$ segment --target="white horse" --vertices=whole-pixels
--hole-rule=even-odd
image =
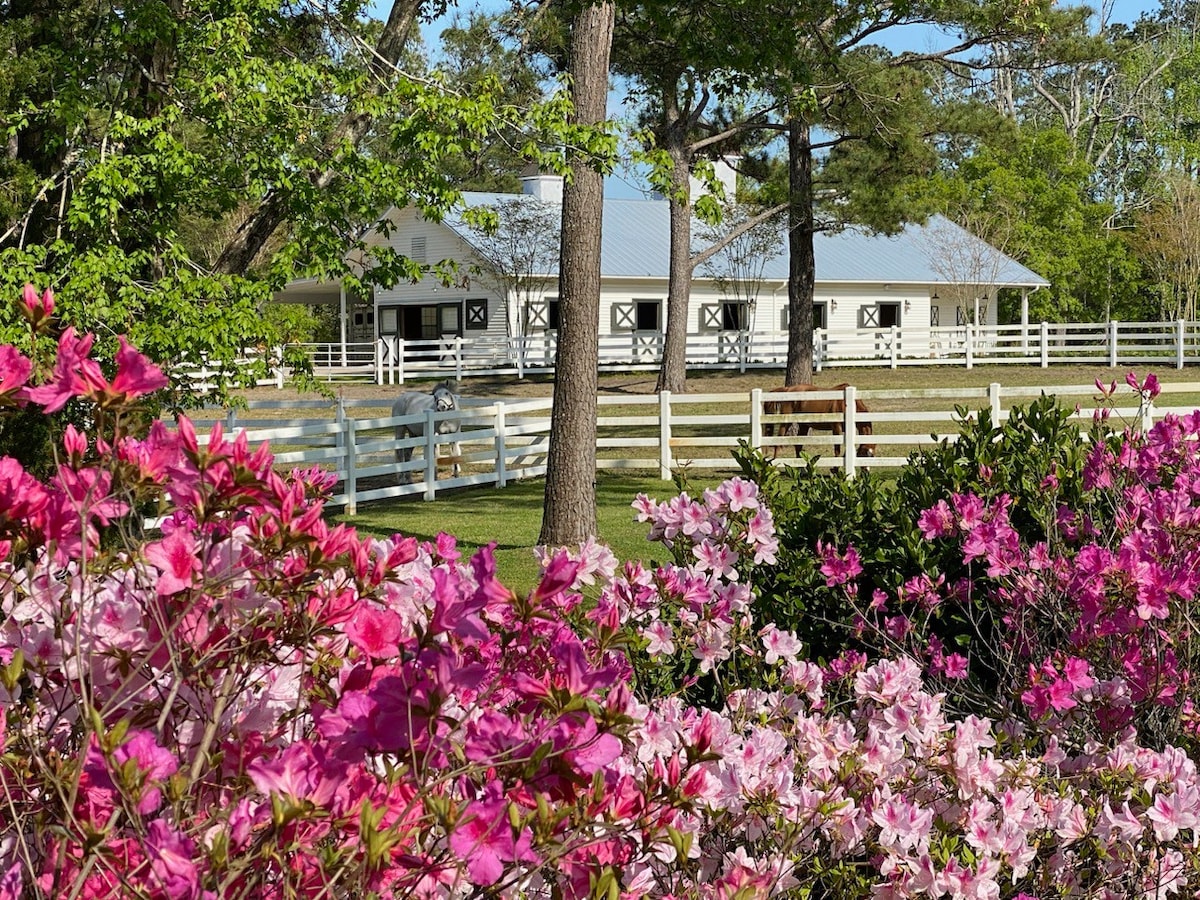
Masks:
[[[457,410],[459,406],[459,399],[451,390],[447,382],[435,386],[431,393],[411,391],[401,394],[392,407],[393,417],[424,415],[429,409],[439,413]],[[395,436],[398,441],[410,437],[425,437],[425,423],[423,419],[412,423],[396,425]],[[452,419],[444,419],[435,423],[436,434],[443,435],[460,432],[459,422]],[[457,441],[451,444],[452,475],[457,478],[461,469],[461,446]],[[412,457],[412,446],[395,449],[395,456],[398,463],[409,463]],[[398,472],[398,479],[401,484],[412,483],[412,472]]]

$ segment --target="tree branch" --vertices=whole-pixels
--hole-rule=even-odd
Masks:
[[[693,269],[702,264],[722,250],[739,237],[771,218],[784,212],[788,207],[787,203],[781,203],[767,209],[742,223],[704,250],[691,256],[690,261]]]
[[[245,274],[255,258],[287,217],[287,200],[285,188],[271,188],[254,211],[243,221],[216,261],[213,271],[223,274]],[[368,95],[379,96],[386,91],[392,75],[410,38],[414,24],[425,0],[395,0],[368,65],[373,81]],[[326,153],[335,163],[343,158],[347,147],[357,147],[375,120],[371,113],[359,110],[348,110],[324,144]],[[336,168],[330,166],[310,176],[310,183],[319,190],[327,190],[336,177]]]

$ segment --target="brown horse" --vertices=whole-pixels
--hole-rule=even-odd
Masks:
[[[821,414],[845,415],[845,402],[843,398],[825,399],[796,399],[765,401],[763,412],[768,415],[811,416]],[[779,436],[808,436],[810,430],[827,430],[837,437],[844,433],[844,419],[836,421],[814,422],[803,421],[780,423]],[[843,383],[830,388],[820,388],[811,384],[801,384],[774,388],[772,392],[844,391],[849,384]],[[872,435],[874,430],[869,420],[857,419],[855,425],[858,435]],[[876,448],[874,444],[858,444],[857,456],[874,457]],[[870,410],[863,401],[856,398],[855,407],[857,413],[866,413]],[[764,436],[774,436],[776,432],[775,422],[764,425]],[[841,456],[842,449],[840,444],[834,444],[834,456]],[[795,446],[796,456],[800,455],[800,445]],[[773,458],[778,455],[779,447],[775,446]]]

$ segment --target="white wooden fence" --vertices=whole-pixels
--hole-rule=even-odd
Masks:
[[[599,398],[597,468],[657,470],[667,480],[676,468],[733,469],[729,453],[742,440],[775,455],[780,466],[803,463],[789,454],[796,445],[821,457],[816,464],[853,474],[860,467],[899,467],[912,451],[958,434],[957,406],[991,409],[993,421],[1003,421],[1011,405],[1023,405],[1042,394],[1051,394],[1072,407],[1082,429],[1089,427],[1098,396],[1095,386],[1006,387],[994,383],[987,388],[953,389],[815,391],[805,394],[806,399],[842,401],[844,412],[788,417],[764,414],[764,402],[797,398],[785,393],[647,395]],[[354,515],[360,503],[408,495],[433,500],[439,491],[478,485],[503,486],[511,480],[544,475],[549,441],[551,400],[547,398],[472,404],[456,411],[406,417],[366,416],[367,411],[388,411],[376,400],[257,401],[245,410],[195,416],[197,426],[220,419],[228,430],[247,429],[251,442],[270,441],[280,467],[327,467],[336,473],[340,484],[333,502]],[[1121,384],[1112,422],[1144,428],[1167,412],[1188,413],[1200,405],[1200,383],[1164,385],[1157,403],[1142,407],[1137,395]],[[766,426],[783,424],[787,420],[819,425],[840,424],[849,440],[824,430],[802,438],[765,435]],[[396,426],[420,422],[424,437],[396,438]],[[460,425],[458,434],[437,434],[436,424],[451,418]],[[394,453],[401,448],[421,449],[407,465],[398,464]],[[453,443],[461,444],[461,474],[451,474]],[[876,446],[875,457],[858,457],[858,447],[866,442]],[[306,418],[280,419],[268,416],[299,411],[314,413]],[[874,434],[858,435],[857,427],[869,421]],[[871,411],[858,412],[855,401],[863,400]],[[1173,395],[1190,402],[1170,404]],[[830,455],[835,445],[842,445],[839,456]]]
[[[1180,368],[1200,362],[1200,322],[1125,323],[1112,321],[1103,323],[936,327],[914,326],[830,331],[819,329],[814,333],[814,359],[817,370],[835,367],[941,365],[1019,364],[1046,367],[1056,364],[1145,365]],[[553,372],[557,350],[554,331],[512,339],[452,338],[433,341],[408,341],[392,337],[366,343],[297,344],[311,359],[317,377],[326,381],[364,380],[382,384],[403,384],[409,378],[461,378],[470,374],[528,374]],[[787,332],[760,333],[707,331],[687,336],[687,364],[696,369],[746,370],[782,367],[786,362]],[[663,337],[659,332],[630,332],[599,337],[600,365],[611,371],[655,370],[661,365]],[[277,365],[259,385],[283,387],[289,374]],[[199,386],[207,383],[215,373],[197,370],[192,374]],[[271,357],[283,358],[280,348]]]

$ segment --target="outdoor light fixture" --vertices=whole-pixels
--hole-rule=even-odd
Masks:
[[[907,313],[911,311],[911,300],[907,299],[904,302],[904,312]]]
[[[837,310],[837,303],[836,299],[831,299],[830,304],[830,311],[835,314]]]
[[[939,300],[939,296],[937,292],[935,291],[931,297],[931,301],[933,302],[937,302]]]

